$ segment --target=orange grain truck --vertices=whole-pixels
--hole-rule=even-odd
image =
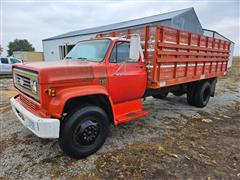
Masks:
[[[77,43],[63,61],[30,63],[26,63],[22,65],[14,65],[13,70],[14,84],[19,94],[11,100],[13,110],[21,122],[36,135],[42,138],[59,138],[59,145],[65,153],[76,158],[85,157],[97,151],[104,143],[108,133],[110,123],[116,125],[147,115],[147,111],[142,108],[142,99],[149,96],[160,99],[165,98],[169,92],[177,96],[187,93],[187,100],[189,104],[198,107],[206,106],[210,98],[214,94],[217,78],[226,73],[228,60],[230,52],[230,42],[225,41],[166,27],[162,26],[147,26],[141,28],[103,34],[99,34],[96,38]]]

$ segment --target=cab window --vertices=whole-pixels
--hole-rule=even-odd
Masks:
[[[128,42],[116,42],[111,54],[110,58],[110,62],[115,63],[119,63],[128,61],[129,59],[130,43]]]
[[[11,58],[10,60],[11,64],[20,63],[22,62],[20,60]]]
[[[6,58],[1,58],[1,63],[4,64],[9,64],[8,61],[8,59]]]

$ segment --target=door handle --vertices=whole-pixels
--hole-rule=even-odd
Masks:
[[[137,68],[144,68],[144,65],[136,65]]]
[[[114,76],[122,76],[122,74],[116,73],[114,73]]]

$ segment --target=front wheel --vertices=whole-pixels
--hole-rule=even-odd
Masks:
[[[64,120],[61,125],[59,144],[62,150],[68,155],[74,158],[81,158],[85,157],[94,153],[103,145],[108,134],[109,128],[109,120],[107,115],[105,111],[99,107],[95,106],[86,106],[69,114]]]

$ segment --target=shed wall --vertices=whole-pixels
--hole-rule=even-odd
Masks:
[[[171,27],[182,30],[198,34],[203,35],[203,32],[202,27],[194,11],[188,11],[180,15],[176,16],[172,19],[170,27]]]
[[[59,46],[70,45],[74,45],[78,42],[80,41],[89,39],[95,37],[95,34],[90,35],[80,36],[66,38],[53,40],[45,41],[43,41],[43,45],[44,59],[46,61],[53,61],[60,60],[60,50]]]

